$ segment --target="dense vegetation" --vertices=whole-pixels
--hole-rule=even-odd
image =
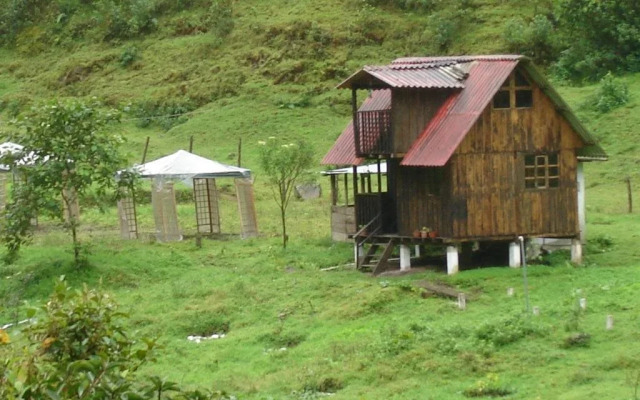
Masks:
[[[227,392],[243,399],[312,399],[335,393],[334,399],[387,398],[459,399],[476,396],[505,395],[509,398],[636,398],[638,391],[637,310],[638,254],[636,243],[637,214],[627,214],[626,176],[637,196],[637,128],[640,124],[638,58],[638,5],[632,0],[501,1],[497,0],[275,0],[271,1],[151,0],[0,0],[0,129],[5,136],[16,132],[5,122],[52,98],[95,98],[122,111],[121,133],[128,138],[128,161],[139,162],[146,136],[152,137],[147,160],[186,147],[193,136],[195,153],[233,164],[238,158],[238,139],[242,138],[242,164],[254,170],[261,237],[247,240],[225,235],[196,247],[191,239],[171,244],[154,243],[148,192],[140,192],[138,213],[143,234],[140,241],[119,240],[115,207],[98,212],[99,196],[89,193],[82,204],[80,237],[87,246],[88,266],[78,271],[68,250],[70,239],[52,220],[42,219],[32,244],[13,265],[0,265],[0,323],[26,319],[28,307],[48,299],[60,274],[74,287],[103,285],[131,316],[123,325],[133,338],[158,337],[157,362],[143,365],[136,376],[161,376],[187,390],[201,388]],[[371,278],[352,269],[350,245],[329,241],[329,196],[306,202],[292,201],[287,211],[288,250],[281,250],[280,215],[259,162],[259,141],[275,136],[311,144],[318,161],[350,118],[349,95],[332,88],[362,65],[383,63],[402,55],[490,53],[521,51],[535,59],[555,81],[557,88],[601,142],[612,161],[586,165],[588,234],[585,267],[571,267],[565,254],[554,254],[530,268],[531,302],[542,310],[537,319],[524,314],[520,271],[499,267],[466,271],[452,278],[431,270],[407,276]],[[423,279],[451,284],[470,294],[467,311],[459,311],[449,299],[422,298],[413,283]],[[223,233],[239,232],[232,183],[220,180]],[[181,188],[179,214],[184,230],[194,232],[190,189]],[[32,337],[29,332],[10,327],[11,344],[0,349],[15,358]],[[223,333],[225,338],[194,343],[187,336]],[[605,330],[605,315],[615,316],[614,330]],[[587,310],[580,310],[577,299],[587,297]],[[516,289],[513,298],[505,294],[510,286]],[[45,309],[36,316],[46,321]]]

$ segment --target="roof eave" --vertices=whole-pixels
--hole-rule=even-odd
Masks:
[[[375,76],[365,69],[361,69],[350,76],[345,80],[335,87],[339,89],[387,89],[391,87],[388,83]],[[365,80],[363,79],[368,79],[368,82],[364,83],[359,81]]]

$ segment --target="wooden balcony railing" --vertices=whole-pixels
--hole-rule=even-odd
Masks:
[[[356,223],[357,227],[362,227],[369,223],[376,218],[375,226],[370,226],[368,230],[377,231],[381,233],[390,233],[395,231],[395,216],[393,204],[390,196],[386,193],[365,193],[356,195]]]
[[[376,111],[359,111],[357,114],[357,125],[355,137],[356,151],[357,155],[361,157],[365,157],[369,155],[389,155],[393,153],[393,138],[391,124],[391,110],[378,110]]]

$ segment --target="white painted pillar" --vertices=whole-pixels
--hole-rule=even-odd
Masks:
[[[519,243],[515,242],[511,242],[510,244],[509,242],[509,266],[512,268],[517,268],[521,266],[522,264],[520,248]]]
[[[580,235],[579,237],[581,242],[585,244],[586,238],[586,225],[585,202],[585,185],[583,165],[585,163],[579,162],[577,166],[577,188],[578,218]]]
[[[580,240],[578,239],[572,239],[571,242],[571,262],[575,263],[576,264],[581,264],[582,262],[582,245]]]
[[[421,256],[420,247],[420,245],[415,245],[415,257],[418,258]]]
[[[410,247],[407,245],[401,244],[400,247],[400,267],[401,271],[408,271],[411,267],[410,258],[411,254],[410,251]]]
[[[362,244],[358,244],[358,243],[354,241],[354,255],[355,265],[358,266],[359,261],[363,254],[364,249]]]
[[[447,246],[446,252],[447,254],[447,274],[449,275],[456,274],[459,269],[459,257],[458,250],[457,246]]]

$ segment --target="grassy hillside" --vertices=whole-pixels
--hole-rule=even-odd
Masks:
[[[130,328],[159,337],[162,344],[157,363],[144,370],[190,386],[216,387],[244,399],[314,399],[333,392],[336,399],[463,399],[465,391],[484,387],[504,389],[511,399],[633,398],[640,369],[637,326],[638,286],[637,213],[627,214],[626,176],[630,177],[638,196],[636,127],[640,125],[640,74],[624,76],[632,97],[627,105],[602,115],[581,107],[597,86],[557,87],[612,158],[609,162],[586,165],[588,242],[584,267],[570,266],[566,254],[556,254],[530,270],[531,303],[541,308],[540,317],[524,316],[521,271],[501,267],[477,269],[448,278],[437,268],[402,277],[370,277],[352,269],[352,247],[329,240],[329,197],[290,205],[290,248],[283,252],[280,246],[277,210],[257,163],[257,141],[272,136],[304,137],[314,145],[318,162],[349,119],[349,95],[332,88],[365,63],[384,63],[403,55],[504,52],[504,21],[517,14],[528,18],[549,2],[503,1],[441,2],[430,12],[405,11],[392,7],[371,7],[360,1],[252,0],[234,3],[234,28],[226,38],[217,37],[203,18],[209,5],[195,1],[193,8],[159,14],[156,29],[133,39],[103,40],[101,25],[90,25],[91,11],[78,12],[61,30],[47,22],[22,32],[14,46],[0,50],[0,130],[7,130],[6,121],[30,104],[56,97],[97,97],[109,105],[128,110],[123,117],[131,161],[139,161],[146,136],[152,137],[148,160],[186,147],[193,135],[196,153],[234,164],[240,137],[243,142],[243,164],[254,169],[261,237],[243,241],[232,235],[205,241],[201,249],[192,241],[160,245],[147,238],[129,243],[118,239],[116,209],[83,208],[83,239],[92,243],[89,269],[72,268],[69,238],[47,222],[15,265],[0,265],[0,324],[24,317],[25,305],[43,301],[60,274],[76,287],[84,283],[111,291],[131,316]],[[451,300],[422,297],[412,283],[425,279],[451,284],[471,294],[467,311],[459,311]],[[231,182],[223,182],[223,232],[240,232]],[[444,49],[438,45],[441,17],[456,12],[453,40]],[[226,338],[197,344],[187,341],[186,336],[226,331]],[[193,230],[193,206],[186,202],[178,209],[183,228]],[[587,347],[565,345],[568,337],[580,331],[592,335]],[[150,206],[141,204],[139,211],[143,232],[153,232]],[[605,331],[605,316],[614,315],[615,330]],[[587,311],[577,312],[577,300],[587,297]],[[19,344],[21,333],[11,330],[12,339]],[[188,112],[173,120],[162,115]],[[515,297],[505,295],[508,287],[515,288]],[[85,25],[82,36],[71,35]]]

